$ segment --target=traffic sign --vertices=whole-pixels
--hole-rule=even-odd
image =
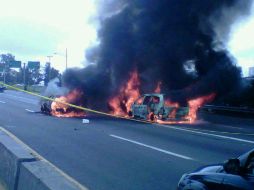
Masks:
[[[31,69],[39,69],[40,67],[40,62],[36,61],[28,61],[28,68]]]
[[[21,68],[21,61],[12,61],[9,63],[9,67],[12,68]]]

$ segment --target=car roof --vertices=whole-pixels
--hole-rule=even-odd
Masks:
[[[240,160],[242,168],[243,166],[244,168],[245,163],[246,164],[248,157],[252,154],[254,154],[254,149],[251,149],[251,150],[238,157],[239,161]]]

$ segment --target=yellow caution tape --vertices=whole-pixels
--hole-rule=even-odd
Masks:
[[[154,122],[142,120],[139,120],[122,116],[118,115],[114,115],[109,113],[99,111],[72,104],[57,100],[41,95],[37,93],[32,92],[25,90],[9,85],[6,84],[2,82],[0,82],[0,84],[5,86],[11,89],[12,89],[30,94],[34,96],[36,96],[46,100],[53,101],[78,109],[88,112],[112,117],[117,118],[119,118],[132,121],[138,122],[142,123],[153,124]],[[216,131],[201,129],[197,129],[193,128],[190,130],[199,131],[215,133],[227,134],[236,135],[241,135],[254,136],[254,134],[242,133],[236,133],[220,131]]]
[[[94,113],[98,114],[112,117],[116,118],[120,118],[122,119],[134,121],[144,123],[150,123],[148,124],[154,123],[149,121],[139,120],[122,116],[118,115],[115,115],[104,112],[99,111],[87,108],[79,106],[65,102],[57,100],[41,95],[40,94],[25,90],[9,85],[6,84],[2,82],[0,82],[0,84],[5,86],[11,89],[13,89],[19,91],[24,92],[31,95],[39,97],[46,100],[57,102],[62,104],[67,105],[74,108],[82,110],[87,112]]]

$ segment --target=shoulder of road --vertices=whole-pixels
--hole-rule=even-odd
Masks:
[[[0,164],[0,190],[52,190],[60,190],[64,189],[73,190],[85,190],[86,188],[77,182],[55,166],[49,162],[6,130],[0,127]]]

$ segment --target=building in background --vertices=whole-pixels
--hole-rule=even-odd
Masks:
[[[254,67],[250,67],[249,70],[249,77],[254,77]]]

